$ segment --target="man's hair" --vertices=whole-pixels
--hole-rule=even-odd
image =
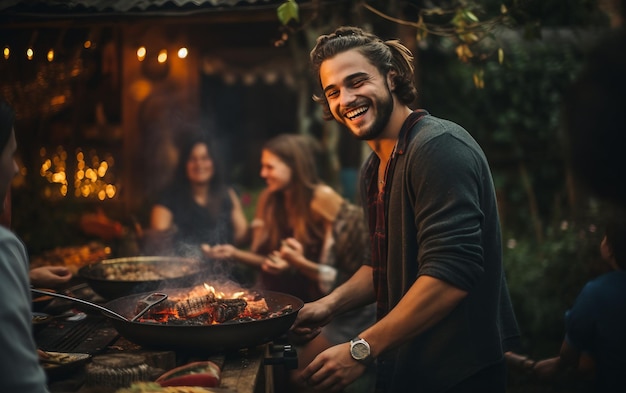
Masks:
[[[13,129],[15,117],[15,113],[11,106],[4,99],[0,98],[0,152],[4,149],[10,137],[11,133]]]
[[[626,270],[626,222],[623,210],[614,215],[611,219],[608,220],[605,233],[608,246],[612,253],[616,263],[621,270]]]
[[[355,49],[360,53],[385,76],[393,69],[395,73],[393,80],[395,87],[394,93],[403,104],[410,105],[417,97],[414,79],[414,71],[413,56],[409,49],[398,40],[392,40],[384,41],[377,36],[357,27],[344,26],[336,29],[333,33],[320,36],[310,54],[312,70],[321,88],[319,73],[321,65],[324,61],[331,58],[340,53],[350,50]],[[333,118],[325,96],[321,92],[313,96],[314,101],[322,105],[325,121]]]

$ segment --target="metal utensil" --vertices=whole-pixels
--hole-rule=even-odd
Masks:
[[[95,308],[124,321],[132,322],[140,317],[152,307],[168,298],[168,295],[164,293],[153,293],[140,300],[147,305],[137,314],[131,319],[126,318],[118,313],[100,305],[92,302],[77,298],[53,292],[50,292],[37,289],[31,288],[31,292],[38,294],[47,295],[75,302]]]
[[[139,301],[146,304],[146,306],[130,320],[131,322],[135,321],[148,311],[152,307],[168,298],[168,295],[164,293],[152,293]]]

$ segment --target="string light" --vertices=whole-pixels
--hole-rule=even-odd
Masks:
[[[165,63],[167,60],[167,50],[163,49],[159,52],[157,59],[158,62],[161,63]]]
[[[143,46],[142,46],[137,49],[137,57],[139,61],[143,61],[145,59],[146,53],[146,48]]]
[[[188,53],[188,51],[186,47],[181,47],[178,51],[178,57],[181,59],[183,59],[187,57]]]
[[[34,52],[33,47],[37,39],[38,35],[38,30],[34,30],[31,35],[31,36],[26,52],[26,56],[28,60],[32,60],[34,56]]]
[[[50,63],[51,62],[54,60],[55,52],[54,54],[54,49],[50,49],[47,54],[47,59]]]
[[[10,50],[9,46],[5,46],[3,50],[3,52],[4,58],[8,60],[10,56]]]

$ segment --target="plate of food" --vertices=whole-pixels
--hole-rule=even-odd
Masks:
[[[67,374],[68,372],[73,371],[86,364],[91,358],[91,354],[81,353],[73,353],[59,352],[45,351],[41,350],[38,350],[39,356],[39,361],[49,378],[52,378]]]

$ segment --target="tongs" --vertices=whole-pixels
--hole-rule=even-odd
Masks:
[[[145,305],[145,307],[131,319],[125,317],[114,311],[95,303],[78,298],[65,295],[54,292],[52,292],[31,288],[31,292],[38,294],[47,295],[83,304],[97,309],[122,320],[131,322],[135,321],[148,311],[149,309],[167,299],[168,295],[164,293],[156,292],[148,295],[138,301]]]

